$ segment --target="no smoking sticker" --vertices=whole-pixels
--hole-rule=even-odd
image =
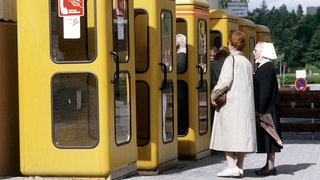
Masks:
[[[58,11],[59,17],[74,16],[83,16],[84,14],[84,0],[58,0]]]

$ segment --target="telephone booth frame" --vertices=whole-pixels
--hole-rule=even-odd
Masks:
[[[169,169],[177,165],[178,154],[177,151],[177,143],[176,86],[176,73],[174,61],[176,57],[174,53],[175,49],[173,45],[175,41],[175,0],[149,0],[147,3],[143,0],[134,0],[135,17],[136,67],[136,78],[137,82],[136,86],[137,102],[137,125],[138,159],[137,166],[140,174],[156,174]]]
[[[246,40],[245,38],[246,45],[243,51],[245,56],[249,60],[253,67],[254,70],[254,67],[255,61],[253,53],[252,53],[255,47],[256,41],[256,28],[255,30],[256,25],[250,20],[242,18],[239,18],[238,22],[239,24],[239,30],[243,32],[246,36]]]
[[[82,0],[73,4],[66,0],[51,0],[47,1],[29,0],[17,0],[18,24],[19,113],[20,119],[20,169],[23,175],[28,176],[88,177],[105,177],[113,179],[137,172],[136,124],[135,103],[134,49],[133,26],[133,0],[125,0],[102,1],[94,0]]]
[[[187,105],[186,110],[178,108],[178,111],[182,110],[180,120],[178,116],[178,147],[179,159],[200,159],[210,155],[209,147],[211,130],[210,117],[210,88],[209,47],[209,6],[207,1],[203,0],[176,0],[176,12],[177,34],[182,34],[186,36],[187,42],[187,62],[186,71],[177,74],[178,82],[182,84],[177,86],[181,88],[178,95],[177,93],[178,98],[180,94],[187,94]]]
[[[215,46],[218,50],[221,46],[225,46],[228,47],[229,36],[232,31],[240,30],[239,29],[238,20],[239,18],[231,14],[230,14],[223,10],[217,9],[212,9],[214,10],[210,10],[210,46]]]

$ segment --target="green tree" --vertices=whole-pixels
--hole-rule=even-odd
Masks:
[[[310,44],[307,49],[307,51],[304,55],[304,60],[303,60],[305,63],[314,65],[319,68],[320,66],[320,29],[318,28],[313,35],[311,39]]]

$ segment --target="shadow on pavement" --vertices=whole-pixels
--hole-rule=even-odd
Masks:
[[[312,166],[317,164],[313,163],[301,163],[299,164],[286,164],[280,165],[276,167],[277,173],[277,175],[284,174],[290,175],[294,175],[296,172],[307,169]],[[256,175],[254,171],[257,169],[245,169],[244,173],[246,178],[251,178],[249,177],[255,178],[260,177]]]

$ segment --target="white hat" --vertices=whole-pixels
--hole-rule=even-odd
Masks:
[[[273,59],[271,60],[277,59],[277,57],[274,47],[272,43],[264,42],[263,44],[262,53],[261,51],[261,56],[266,58],[269,59]]]

